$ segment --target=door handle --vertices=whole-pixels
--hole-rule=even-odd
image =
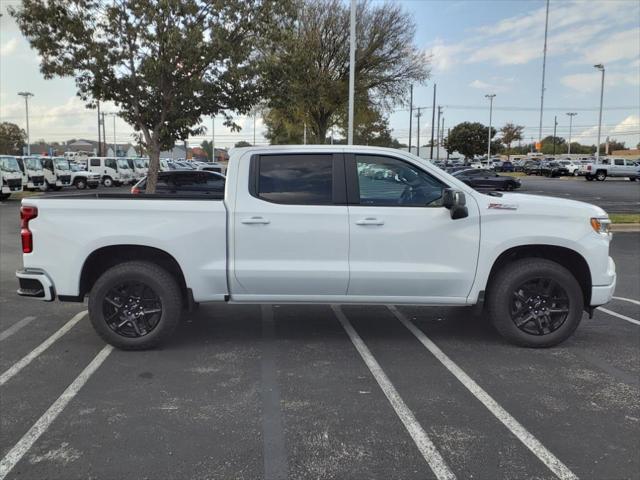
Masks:
[[[241,219],[241,223],[244,224],[269,224],[270,222],[269,220],[263,217],[259,216],[253,216],[253,217]]]
[[[357,226],[358,225],[364,226],[369,225],[384,225],[384,221],[381,220],[373,217],[368,217],[363,219],[362,219],[355,222]]]

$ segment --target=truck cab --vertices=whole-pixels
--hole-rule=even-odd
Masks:
[[[0,156],[0,165],[1,187],[0,199],[7,199],[13,193],[18,193],[23,191],[23,176],[16,156],[4,156]]]
[[[62,187],[71,185],[71,172],[69,160],[63,157],[46,157],[42,159],[44,179],[46,189],[60,190]]]
[[[100,174],[102,183],[105,187],[118,186],[135,182],[134,174],[128,163],[127,159],[123,158],[109,157],[91,157],[88,161],[88,171]]]
[[[41,158],[34,156],[30,156],[28,157],[17,157],[17,160],[23,175],[23,188],[27,190],[44,189],[44,171]]]
[[[147,175],[148,169],[148,164],[149,160],[145,158],[127,158],[127,161],[133,173],[134,178],[136,182],[143,178]]]

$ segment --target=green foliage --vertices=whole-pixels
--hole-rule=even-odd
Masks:
[[[8,122],[2,122],[0,125],[0,154],[13,155],[22,155],[26,139],[26,133],[18,125]]]
[[[266,86],[269,91],[268,102],[269,112],[265,117],[267,136],[272,143],[302,143],[304,123],[307,124],[307,143],[326,143],[328,129],[336,124],[343,129],[348,99],[349,55],[349,5],[341,0],[300,0],[295,20],[289,33],[270,55],[267,69]],[[415,24],[411,16],[395,4],[376,5],[366,1],[359,1],[357,8],[358,19],[355,76],[356,116],[366,117],[371,109],[377,110],[380,115],[392,106],[403,102],[410,84],[423,82],[428,76],[428,58],[414,46]],[[381,130],[374,123],[361,120],[362,136],[368,138],[366,130],[370,128]]]
[[[258,48],[268,49],[280,35],[283,19],[288,17],[289,0],[136,0],[117,2],[98,2],[94,0],[24,0],[21,6],[8,8],[20,29],[41,58],[41,70],[46,78],[75,76],[79,96],[91,106],[97,101],[113,101],[120,109],[120,116],[141,133],[141,139],[151,158],[147,191],[154,191],[160,151],[172,148],[176,141],[204,133],[204,128],[199,126],[202,115],[223,115],[227,126],[238,129],[228,111],[246,113],[259,99],[262,92],[258,80],[263,65],[263,56]]]
[[[625,146],[625,142],[621,142],[616,140],[617,139],[610,139],[609,143],[609,147],[608,150],[610,153],[617,150],[626,150],[629,148]],[[602,144],[601,143],[600,151],[605,153],[606,149],[606,143]]]
[[[514,141],[518,141],[522,140],[523,136],[524,126],[516,125],[514,123],[508,122],[499,130],[502,135],[501,141],[507,148],[507,153],[509,154],[511,149],[511,145]]]
[[[209,161],[213,161],[213,143],[207,140],[204,140],[200,145],[207,155]]]
[[[467,158],[472,158],[476,155],[480,155],[487,152],[488,127],[478,122],[464,122],[454,126],[445,141],[445,148],[450,154],[457,150]],[[492,153],[499,153],[502,148],[502,142],[493,140],[491,149]],[[496,130],[493,126],[491,129],[491,139],[496,135]]]
[[[235,142],[235,147],[239,148],[244,147],[248,147],[252,146],[252,144],[246,141],[243,140],[236,143]]]

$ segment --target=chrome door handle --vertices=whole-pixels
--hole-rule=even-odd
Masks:
[[[381,220],[376,218],[371,217],[367,217],[367,218],[362,219],[355,222],[357,226],[358,225],[366,226],[367,225],[384,225],[384,221]]]
[[[270,222],[269,220],[263,217],[259,216],[253,216],[253,217],[241,219],[241,223],[244,224],[269,224]]]

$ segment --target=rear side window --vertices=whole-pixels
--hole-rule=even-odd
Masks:
[[[259,156],[256,162],[257,171],[253,175],[258,179],[251,192],[255,196],[270,202],[285,204],[314,205],[322,205],[333,204],[333,156],[329,154],[291,154],[287,155],[273,155]]]
[[[100,159],[91,159],[90,161],[90,165],[93,167],[99,167],[100,165]]]
[[[616,166],[624,166],[625,164],[624,159],[615,159],[614,161]]]

